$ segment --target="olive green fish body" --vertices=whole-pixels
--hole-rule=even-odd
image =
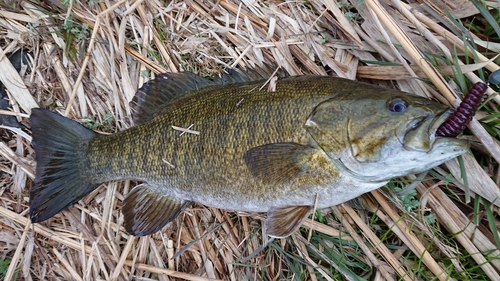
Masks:
[[[253,176],[246,164],[243,155],[252,148],[275,143],[297,143],[312,146],[304,124],[316,105],[332,97],[333,89],[321,87],[327,77],[311,76],[285,78],[274,93],[259,89],[265,81],[258,81],[241,85],[229,85],[215,92],[198,93],[196,98],[187,98],[183,106],[153,120],[112,136],[99,137],[91,142],[88,155],[89,176],[95,175],[96,181],[126,179],[143,180],[157,187],[161,192],[180,199],[190,200],[221,208],[248,211],[266,211],[272,206],[313,205],[316,194],[322,194],[333,186],[345,186],[345,192],[352,193],[353,188],[360,190],[358,195],[365,192],[358,182],[353,181],[350,187],[340,181],[338,171],[321,148],[310,149],[314,165],[308,166],[308,172],[295,179],[273,180]],[[325,207],[340,203],[334,200],[345,196],[321,196],[320,205]],[[176,126],[196,130],[200,134],[184,133],[171,127]],[[202,103],[195,99],[204,99]]]
[[[127,179],[144,181],[143,185],[134,188],[125,200],[122,210],[125,216],[126,230],[135,235],[144,235],[155,232],[178,215],[190,202],[198,202],[209,206],[233,210],[268,212],[267,227],[268,234],[277,237],[287,236],[299,226],[311,211],[316,199],[320,208],[339,204],[384,185],[390,178],[426,170],[466,151],[468,143],[451,138],[436,138],[433,133],[450,113],[443,105],[397,91],[339,78],[316,76],[288,77],[278,80],[274,91],[268,91],[264,80],[238,79],[243,81],[210,81],[189,73],[181,74],[165,74],[146,84],[136,95],[136,127],[108,136],[99,135],[84,129],[70,130],[70,120],[45,111],[34,110],[31,118],[38,165],[35,186],[32,191],[31,216],[33,221],[42,221],[75,202],[98,185],[106,181]],[[48,138],[51,130],[43,125],[44,121],[60,123],[59,136],[52,141],[41,141]],[[73,192],[60,178],[73,173],[72,180],[82,185]],[[58,143],[60,148],[53,151],[46,146]],[[60,201],[54,204],[53,199],[61,197]]]

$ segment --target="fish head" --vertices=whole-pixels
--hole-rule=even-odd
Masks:
[[[306,128],[315,145],[319,146],[333,161],[341,172],[362,181],[386,181],[395,177],[418,173],[428,170],[467,151],[469,147],[469,141],[453,138],[436,136],[436,130],[454,111],[443,105],[424,98],[387,90],[381,90],[380,94],[354,94],[346,96],[337,95],[317,105],[306,123]]]

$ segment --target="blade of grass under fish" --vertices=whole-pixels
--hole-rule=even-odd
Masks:
[[[488,263],[481,251],[489,251],[493,249],[490,244],[488,238],[480,231],[476,225],[472,225],[468,218],[448,197],[442,190],[437,188],[431,190],[428,202],[433,210],[442,222],[446,222],[442,225],[450,231],[450,235],[456,237],[456,239],[465,249],[482,269],[490,278],[492,280],[500,280],[500,276],[495,270],[492,263]],[[421,193],[425,193],[427,191],[422,187],[417,187]]]
[[[480,221],[479,214],[481,211],[481,197],[478,195],[476,195],[475,198],[473,210],[473,216],[472,218],[473,222],[475,225],[479,225]]]
[[[427,170],[426,172],[420,173],[415,180],[412,180],[410,184],[407,185],[402,189],[395,194],[398,196],[403,196],[413,191],[425,178],[429,172]]]
[[[279,243],[281,241],[275,240],[273,241],[269,241],[271,242],[267,245],[272,248],[273,248],[284,257],[305,266],[306,266],[310,265],[301,258],[285,250],[276,243]],[[288,243],[290,238],[286,238]]]
[[[468,178],[467,171],[466,171],[462,156],[457,157],[460,169],[461,177],[463,181],[463,184],[465,188],[464,190],[465,192],[465,203],[470,203],[471,198],[470,193],[470,191],[468,183]]]
[[[322,259],[340,273],[341,273],[343,277],[350,281],[361,281],[365,280],[357,275],[347,267],[343,266],[343,264],[339,262],[336,262],[328,257],[323,252],[319,250],[311,243],[307,241],[307,239],[299,235],[295,236],[310,249],[313,253]],[[337,258],[342,259],[343,257],[342,255]]]
[[[243,258],[238,262],[245,263],[247,262],[261,252],[262,250],[268,246],[268,244],[272,242],[272,241],[276,238],[272,237],[268,240],[267,244],[264,244],[262,245],[253,252],[246,257]]]
[[[344,203],[343,208],[355,222],[362,231],[363,235],[368,238],[372,246],[392,267],[402,279],[408,281],[412,280],[402,264],[398,262],[398,261],[385,245],[378,238],[369,227],[362,220],[352,208]],[[388,279],[386,270],[380,265],[379,261],[372,258],[372,253],[369,249],[364,249],[364,253],[369,257],[374,267],[379,269],[384,277]],[[354,230],[354,228],[350,227],[348,223],[344,224],[347,226],[348,232],[354,237],[358,236]],[[357,239],[359,247],[368,247],[359,239],[362,237],[358,237]],[[337,216],[342,215],[336,208],[332,208]]]
[[[449,277],[448,273],[441,267],[427,250],[425,246],[421,243],[416,235],[412,232],[410,232],[410,227],[404,222],[399,214],[395,211],[377,189],[375,191],[370,192],[376,199],[379,203],[384,211],[387,212],[388,215],[404,234],[406,238],[412,245],[416,255],[420,257],[422,262],[435,274],[438,279],[443,281],[448,280],[454,280]]]
[[[300,256],[310,264],[311,265],[306,267],[307,271],[308,269],[310,279],[313,280],[317,280],[317,276],[316,276],[315,272],[317,272],[322,275],[320,276],[322,277],[329,281],[334,281],[333,277],[322,268],[310,257],[305,244],[299,241],[298,240],[294,235],[291,235],[292,239],[296,246],[298,252]],[[300,280],[305,280],[305,278],[304,278]],[[309,238],[308,241],[310,241]]]
[[[482,202],[485,208],[485,213],[486,213],[489,226],[495,240],[498,249],[499,248],[500,250],[500,238],[498,226],[496,224],[495,218],[495,214],[493,214],[491,203],[486,200],[482,199]]]
[[[175,252],[174,256],[171,258],[175,260],[177,258],[187,250],[194,244],[199,242],[204,238],[216,230],[224,224],[226,222],[223,222],[216,225],[212,228],[204,233],[203,235],[187,244],[187,245],[180,250],[176,253]]]
[[[500,112],[493,112],[480,119],[479,120],[479,121],[484,122],[488,122],[494,120],[498,120],[496,119],[500,118]]]

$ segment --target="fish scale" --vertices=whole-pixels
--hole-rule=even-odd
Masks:
[[[435,129],[452,113],[445,106],[423,98],[346,79],[323,76],[298,76],[281,78],[277,82],[275,91],[269,92],[265,86],[266,78],[255,80],[259,75],[235,71],[225,78],[212,81],[189,73],[163,74],[141,87],[133,101],[135,126],[112,135],[99,135],[66,118],[44,110],[34,110],[31,117],[35,150],[38,164],[34,188],[31,192],[31,219],[35,222],[43,221],[83,197],[103,182],[126,179],[144,181],[130,192],[122,206],[127,232],[140,236],[156,232],[193,202],[230,210],[269,212],[266,221],[267,233],[274,237],[286,237],[299,227],[312,210],[316,196],[320,208],[336,205],[382,186],[391,178],[427,170],[466,151],[469,142],[452,138],[436,138]],[[71,175],[72,186],[58,176],[57,172]],[[194,129],[198,134],[176,130],[172,126]],[[53,159],[55,149],[60,155],[58,162]]]

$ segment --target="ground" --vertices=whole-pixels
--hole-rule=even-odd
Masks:
[[[139,86],[161,72],[190,71],[211,78],[232,67],[259,67],[265,64],[279,67],[292,75],[312,74],[338,76],[402,90],[434,99],[453,107],[474,82],[485,81],[489,74],[499,68],[495,55],[499,52],[500,32],[498,2],[460,1],[404,1],[246,1],[215,0],[167,1],[4,1],[0,6],[0,79],[6,89],[1,97],[9,100],[0,110],[0,278],[7,280],[391,280],[500,280],[500,263],[498,163],[500,158],[497,89],[493,84],[475,119],[461,137],[472,140],[472,152],[421,175],[395,179],[385,187],[359,198],[357,206],[346,204],[319,211],[298,231],[286,239],[269,240],[262,232],[264,214],[234,212],[193,205],[159,233],[139,238],[128,235],[124,229],[120,208],[125,196],[137,182],[107,182],[73,206],[43,223],[31,224],[29,218],[29,191],[33,184],[36,163],[31,138],[29,114],[32,107],[41,107],[56,111],[100,132],[113,133],[132,126],[130,102]],[[397,193],[408,186],[416,188],[403,195]]]

